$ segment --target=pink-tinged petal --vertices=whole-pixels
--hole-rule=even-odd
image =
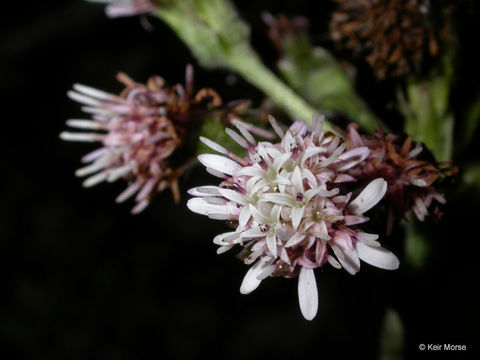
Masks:
[[[377,204],[384,196],[387,190],[387,182],[381,178],[377,178],[369,183],[361,193],[348,205],[348,209],[355,214],[363,214]]]
[[[240,293],[245,295],[250,293],[256,289],[260,284],[262,280],[259,280],[258,277],[264,270],[266,259],[262,258],[253,265],[247,272],[242,282],[240,289]]]
[[[348,215],[344,217],[345,225],[348,225],[346,226],[361,224],[366,222],[370,219],[368,217],[357,215]]]
[[[337,269],[341,269],[342,268],[341,264],[332,256],[330,254],[327,258],[327,260],[330,264],[332,266]]]
[[[104,91],[87,86],[80,84],[77,83],[73,85],[73,89],[79,93],[81,93],[87,96],[98,99],[103,100],[114,102],[121,103],[125,100],[122,98]]]
[[[123,202],[135,194],[141,187],[143,183],[142,179],[128,186],[123,192],[118,195],[115,201],[119,203]]]
[[[292,224],[295,229],[297,229],[300,224],[300,223],[303,218],[304,212],[305,212],[305,208],[304,206],[302,207],[296,207],[292,208],[291,214]]]
[[[270,234],[266,237],[266,241],[267,247],[270,252],[272,257],[275,259],[277,258],[277,250],[276,237],[274,233],[272,234],[270,236]]]
[[[229,153],[224,147],[207,138],[200,136],[199,138],[202,143],[209,147],[213,150],[226,155]]]
[[[359,257],[356,252],[355,250],[351,251],[344,248],[342,249],[344,257],[343,259],[339,258],[339,260],[341,264],[346,271],[352,275],[355,275],[360,269],[360,262]]]
[[[326,152],[326,148],[322,147],[315,147],[313,146],[308,148],[304,151],[303,156],[301,162],[302,167],[308,159],[315,155],[321,154]]]
[[[284,134],[283,130],[281,129],[276,120],[273,116],[269,114],[268,117],[268,119],[272,127],[278,136],[279,138],[283,138]]]
[[[316,113],[313,115],[312,122],[312,134],[313,134],[316,141],[319,141],[323,135],[323,125],[325,118],[324,114],[320,115]]]
[[[231,121],[232,124],[237,125],[237,124],[243,127],[252,133],[258,136],[260,136],[266,139],[274,139],[275,135],[271,132],[269,131],[240,120],[240,119],[236,118]]]
[[[357,240],[367,245],[375,247],[380,247],[380,243],[376,241],[379,237],[377,234],[372,234],[361,232],[357,232],[356,236]]]
[[[333,182],[336,183],[354,182],[358,180],[354,177],[350,175],[346,174],[339,174],[334,178]]]
[[[245,139],[232,129],[226,128],[225,130],[228,135],[236,142],[241,146],[246,149],[250,148],[249,147],[249,145]]]
[[[350,249],[348,245],[343,241],[337,241],[336,245],[332,245],[331,247],[344,269],[352,275],[356,274],[360,269],[360,260],[357,253],[354,249]]]
[[[279,250],[279,255],[280,259],[281,259],[286,263],[290,265],[291,264],[290,259],[286,250],[284,247],[280,247]]]
[[[257,144],[256,140],[254,138],[247,129],[237,122],[238,123],[234,123],[234,124],[240,132],[242,135],[250,144],[255,145]]]
[[[302,267],[300,271],[298,283],[298,293],[300,309],[305,319],[310,321],[315,317],[318,309],[318,293],[314,271],[313,269],[309,269]]]
[[[198,156],[198,159],[202,164],[208,168],[211,168],[225,174],[232,175],[241,169],[240,165],[234,161],[219,155],[209,154],[203,154]]]
[[[344,171],[353,167],[367,158],[370,153],[369,147],[358,147],[346,152],[339,156],[338,160],[343,162],[338,169],[338,171]]]
[[[362,242],[358,241],[356,244],[356,250],[360,259],[369,264],[376,267],[383,269],[389,270],[393,270],[398,269],[400,263],[398,258],[394,254],[388,250],[382,247],[374,247],[367,245]]]

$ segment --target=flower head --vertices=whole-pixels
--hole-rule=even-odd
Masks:
[[[386,182],[380,178],[373,180],[352,201],[352,193],[344,190],[346,184],[354,182],[355,178],[346,172],[369,156],[369,149],[363,146],[346,152],[346,146],[336,135],[322,132],[322,121],[315,117],[311,131],[304,122],[295,122],[285,133],[271,116],[271,125],[281,140],[277,143],[257,142],[245,128],[237,126],[242,135],[230,129],[225,130],[231,137],[248,151],[248,157],[239,157],[210,140],[202,139],[207,145],[223,155],[209,154],[200,155],[199,159],[209,172],[224,180],[217,186],[203,186],[192,189],[188,192],[195,197],[187,202],[190,210],[214,219],[228,220],[237,224],[235,230],[216,236],[213,241],[220,246],[217,253],[222,253],[237,245],[243,246],[239,258],[246,264],[253,264],[245,276],[240,289],[241,293],[247,294],[256,289],[262,280],[270,276],[293,277],[299,275],[298,292],[301,311],[306,319],[311,320],[316,314],[318,303],[314,269],[329,263],[336,268],[343,268],[353,275],[360,270],[360,259],[375,266],[386,269],[396,269],[399,263],[395,255],[382,248],[376,240],[378,236],[360,231],[356,226],[369,220],[363,215],[382,199],[386,191]]]
[[[149,13],[155,8],[155,0],[86,0],[90,2],[103,3],[107,4],[105,9],[107,16],[111,18],[127,16],[131,16]]]
[[[440,215],[438,208],[433,206],[434,202],[444,204],[447,200],[434,188],[440,179],[450,176],[456,172],[456,168],[441,169],[432,163],[419,158],[423,150],[422,144],[412,144],[412,140],[409,136],[403,141],[397,136],[393,134],[385,134],[379,127],[373,136],[360,135],[355,124],[349,124],[347,131],[343,133],[348,150],[367,146],[370,150],[369,156],[358,166],[349,170],[348,173],[358,179],[369,181],[378,177],[384,178],[388,184],[387,197],[390,208],[389,212],[388,233],[392,228],[394,214],[401,218],[407,213],[412,211],[421,222],[429,213],[428,208],[433,207],[433,214]]]
[[[89,176],[83,183],[87,188],[103,181],[112,182],[121,178],[129,183],[128,188],[117,197],[117,202],[122,202],[136,193],[137,204],[131,212],[138,213],[148,205],[153,195],[166,188],[170,187],[178,203],[179,195],[177,180],[189,166],[189,162],[182,162],[176,167],[172,166],[171,156],[183,144],[185,139],[201,118],[209,112],[207,105],[217,107],[221,105],[221,100],[217,93],[211,89],[202,89],[195,94],[193,88],[193,69],[188,65],[186,86],[177,85],[165,88],[163,78],[156,76],[151,77],[145,85],[137,83],[121,72],[117,78],[126,86],[119,96],[79,84],[74,85],[74,90],[67,93],[70,98],[86,106],[81,109],[90,115],[92,119],[71,119],[66,122],[68,126],[79,129],[94,130],[94,132],[61,132],[60,137],[65,140],[74,141],[99,142],[103,145],[98,149],[84,156],[81,161],[89,165],[77,170],[76,176]]]
[[[402,75],[411,70],[418,71],[427,53],[433,56],[438,53],[438,42],[434,34],[432,26],[429,22],[428,15],[430,11],[430,0],[335,0],[339,5],[338,9],[333,13],[330,29],[332,39],[343,44],[357,54],[365,55],[367,61],[373,68],[377,77],[383,80],[387,75],[394,76]]]

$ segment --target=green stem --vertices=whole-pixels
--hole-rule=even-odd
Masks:
[[[249,40],[249,27],[239,16],[231,1],[227,0],[182,0],[168,1],[161,2],[154,14],[166,23],[184,42],[203,66],[211,68],[223,68],[237,73],[264,92],[279,107],[283,109],[294,119],[300,119],[310,124],[315,110],[304,100],[265,66],[250,45]],[[331,130],[331,125],[325,122],[325,129]]]
[[[235,71],[244,77],[248,81],[261,90],[277,105],[282,108],[294,119],[302,120],[311,125],[312,116],[316,111],[274,74],[263,64],[253,50],[249,49],[245,49],[229,56],[228,63],[230,69]],[[325,130],[331,130],[330,124],[325,121]]]

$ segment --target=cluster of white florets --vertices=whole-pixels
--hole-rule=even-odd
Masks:
[[[371,181],[352,202],[352,193],[344,191],[345,183],[353,183],[356,179],[345,172],[364,160],[369,154],[368,147],[360,147],[345,152],[345,143],[331,133],[323,133],[321,119],[314,118],[312,130],[303,122],[295,122],[285,133],[271,116],[271,125],[281,140],[277,143],[257,142],[247,129],[238,124],[241,135],[233,130],[226,129],[229,136],[248,151],[248,156],[242,158],[210,140],[204,138],[200,139],[212,149],[224,155],[204,154],[198,157],[209,173],[224,179],[220,186],[203,186],[191,189],[189,193],[196,196],[187,203],[192,211],[216,219],[238,222],[236,230],[215,236],[214,243],[220,246],[217,253],[223,253],[238,244],[244,247],[239,256],[247,264],[252,264],[241,285],[241,292],[246,294],[256,289],[262,280],[270,276],[292,277],[299,274],[298,292],[301,311],[305,318],[312,319],[316,314],[318,303],[314,269],[329,263],[336,268],[343,268],[353,275],[360,270],[360,259],[375,266],[386,269],[396,269],[399,263],[395,255],[381,247],[377,241],[378,235],[361,232],[355,226],[369,220],[363,214],[379,202],[387,191],[387,183],[381,178]]]

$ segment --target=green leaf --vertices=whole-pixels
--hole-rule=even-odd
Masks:
[[[373,132],[380,121],[370,110],[364,101],[356,94],[352,80],[334,58],[326,49],[319,47],[313,47],[306,33],[299,33],[287,42],[283,50],[282,56],[278,63],[279,71],[288,83],[301,95],[308,101],[319,108],[324,112],[337,112],[346,115],[369,131]],[[384,129],[388,128],[383,124]]]

